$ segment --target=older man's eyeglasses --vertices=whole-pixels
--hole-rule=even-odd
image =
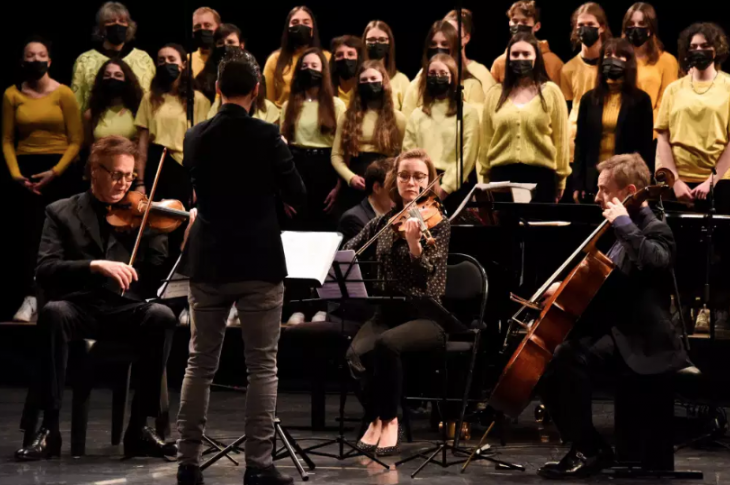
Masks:
[[[397,172],[397,176],[400,181],[406,183],[412,179],[419,183],[428,179],[428,174],[420,173],[414,173],[412,174],[408,172],[402,171],[404,172]]]
[[[138,176],[138,174],[134,172],[130,173],[126,173],[117,171],[112,171],[102,164],[99,164],[100,167],[109,174],[111,179],[115,182],[119,182],[123,180],[127,182],[133,182]]]

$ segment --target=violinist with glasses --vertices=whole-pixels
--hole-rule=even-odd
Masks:
[[[376,285],[376,293],[405,296],[409,299],[431,299],[439,302],[445,291],[447,261],[450,236],[450,223],[438,213],[431,215],[438,221],[424,238],[419,220],[409,211],[398,232],[391,230],[381,231],[393,225],[391,220],[402,213],[405,206],[419,198],[419,202],[432,200],[429,187],[437,178],[435,166],[424,150],[414,149],[403,153],[397,158],[386,180],[386,188],[395,204],[394,208],[370,221],[361,232],[346,244],[343,248],[358,250],[377,240],[374,251],[374,259],[379,262],[376,279],[385,281]],[[437,322],[422,314],[414,303],[393,301],[378,308],[373,318],[364,324],[355,337],[347,353],[347,360],[353,376],[361,382],[362,390],[360,397],[369,426],[357,445],[359,449],[381,456],[390,456],[400,452],[400,436],[397,412],[402,393],[403,375],[401,353],[426,351],[444,346],[446,337],[444,330]]]
[[[168,255],[167,234],[153,234],[141,240],[136,265],[130,263],[138,231],[116,232],[108,222],[109,208],[123,201],[136,177],[134,169],[138,153],[137,144],[119,135],[99,139],[92,147],[87,169],[91,184],[90,190],[48,205],[36,272],[36,278],[45,302],[39,312],[36,343],[39,375],[29,392],[29,402],[38,401],[43,414],[42,424],[36,433],[34,420],[24,423],[26,438],[14,457],[21,461],[34,461],[60,456],[62,442],[59,419],[65,384],[69,342],[85,339],[119,341],[131,344],[137,352],[136,366],[144,370],[132,403],[130,419],[123,441],[125,456],[175,456],[175,445],[165,443],[146,423],[148,417],[157,417],[160,411],[161,384],[171,346],[176,320],[172,310],[160,304],[147,302],[165,274],[161,267]]]

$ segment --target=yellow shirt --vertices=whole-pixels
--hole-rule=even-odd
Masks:
[[[428,153],[437,169],[445,171],[440,186],[448,193],[452,193],[459,189],[458,178],[458,170],[459,158],[457,148],[456,125],[456,115],[447,116],[449,101],[437,101],[432,105],[430,116],[423,112],[423,107],[418,108],[411,114],[406,127],[406,132],[403,144],[403,152],[415,148],[422,148]],[[464,149],[462,182],[466,182],[469,176],[475,167],[479,149],[480,127],[479,114],[477,110],[465,102],[464,107]]]
[[[539,43],[548,76],[553,83],[560,84],[560,75],[564,64],[560,58],[555,54],[551,52],[548,41],[544,40],[540,40]],[[495,60],[492,66],[491,73],[497,83],[502,83],[505,77],[506,61],[506,52]]]
[[[137,128],[135,125],[135,116],[131,111],[123,106],[115,106],[108,109],[103,113],[93,131],[93,136],[94,140],[113,135],[121,136],[131,140],[137,137]]]
[[[574,160],[575,140],[577,132],[577,122],[580,100],[585,93],[595,88],[596,79],[598,74],[598,70],[597,65],[591,65],[586,63],[579,54],[564,65],[561,71],[561,79],[560,86],[566,101],[572,101],[572,107],[569,117],[570,139],[570,163]]]
[[[410,84],[410,81],[407,76],[402,73],[397,71],[395,75],[390,79],[391,84],[391,88],[393,95],[395,109],[401,111],[405,94]]]
[[[356,174],[350,170],[344,159],[344,150],[342,146],[342,131],[346,115],[344,114],[339,117],[331,155],[332,165],[341,177],[349,184],[350,181]],[[378,153],[377,147],[372,142],[373,137],[379,116],[377,112],[369,109],[362,118],[362,131],[359,144],[359,151],[362,153]],[[405,115],[398,111],[394,111],[395,120],[399,135],[398,144],[401,144],[405,133],[406,119]],[[384,154],[387,155],[396,155],[394,154]]]
[[[622,96],[620,92],[614,92],[605,97],[604,104],[602,122],[602,133],[600,147],[600,153],[599,162],[605,161],[615,154],[615,144],[616,140],[615,136],[618,119],[622,103]]]
[[[713,82],[694,82],[694,89],[691,83],[691,75],[686,76],[671,84],[666,88],[655,127],[656,131],[668,131],[670,143],[679,178],[686,182],[703,182],[710,176],[712,167],[716,166],[718,160],[726,148],[730,139],[730,77],[720,73]],[[656,167],[660,168],[662,164],[658,155]],[[730,171],[724,178],[730,178]]]
[[[208,59],[210,54],[203,54],[199,48],[192,55],[192,73],[194,78],[203,70]]]
[[[137,127],[149,130],[150,143],[154,143],[168,148],[170,155],[181,165],[183,161],[183,142],[188,127],[186,109],[176,96],[172,96],[168,94],[163,94],[163,103],[153,112],[149,94],[146,94],[143,98],[136,116],[135,123]],[[204,121],[210,108],[210,101],[199,91],[194,92],[194,124]]]
[[[265,101],[266,110],[264,111],[257,109],[254,114],[254,118],[274,124],[279,124],[279,122],[281,111],[276,105],[267,99]],[[207,115],[206,119],[211,119],[217,114],[221,106],[221,98],[217,95]]]
[[[487,67],[480,63],[475,61],[471,61],[466,67],[467,71],[475,78],[481,83],[482,89],[485,94],[496,84],[497,84],[495,80]]]
[[[294,127],[294,135],[292,140],[288,140],[289,144],[295,146],[303,148],[330,148],[333,146],[335,134],[323,134],[320,129],[319,122],[319,102],[315,100],[313,101],[304,101],[296,123]],[[347,108],[342,99],[334,97],[335,119],[339,119]],[[288,102],[282,106],[281,117],[281,126],[284,126],[286,110],[288,105]]]
[[[12,86],[5,91],[3,99],[2,126],[2,144],[5,160],[12,178],[22,177],[18,164],[17,155],[48,154],[60,154],[64,155],[53,169],[59,176],[78,155],[83,139],[83,129],[77,101],[71,89],[61,84],[55,91],[40,98],[32,98],[19,91],[16,86]]]
[[[74,63],[71,88],[75,94],[81,114],[89,108],[88,104],[97,73],[103,64],[111,58],[96,50],[92,49],[80,55]],[[156,73],[156,65],[152,58],[144,51],[137,49],[133,49],[122,60],[129,66],[136,76],[144,93],[149,92],[151,83]]]
[[[349,106],[351,100],[354,95],[354,89],[353,89],[349,91],[344,91],[340,85],[337,90],[338,90],[337,95],[338,98],[343,101],[346,107]]]
[[[469,78],[464,80],[463,87],[464,101],[470,104],[480,111],[483,105],[485,94],[481,84],[477,79]],[[420,71],[410,84],[405,96],[401,110],[408,118],[416,108],[422,106],[423,101],[421,96],[419,96],[419,86],[422,73]]]
[[[480,175],[488,182],[490,167],[518,163],[549,168],[556,171],[559,189],[564,189],[566,180],[571,172],[569,161],[568,115],[565,100],[559,87],[551,81],[542,86],[543,96],[547,105],[547,111],[544,111],[539,94],[522,107],[518,107],[509,98],[498,111],[495,111],[502,91],[501,86],[495,86],[488,94],[484,107],[480,156]]]
[[[267,60],[263,72],[265,77],[267,93],[267,98],[276,104],[277,107],[281,107],[288,100],[290,92],[290,87],[293,75],[293,71],[302,53],[308,48],[304,48],[293,55],[290,65],[284,67],[282,74],[283,82],[276,80],[275,75],[276,65],[280,54],[280,50],[273,52]],[[325,58],[329,61],[331,55],[328,51],[324,51]]]
[[[652,65],[647,64],[646,60],[637,58],[637,87],[647,93],[651,98],[654,116],[654,121],[656,121],[664,92],[667,86],[678,79],[679,66],[676,58],[668,52],[662,52],[656,64]]]

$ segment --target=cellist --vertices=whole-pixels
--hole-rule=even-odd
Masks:
[[[625,208],[623,200],[650,184],[650,172],[639,154],[615,156],[599,164],[598,192],[594,200],[602,206],[604,216],[613,227],[616,241],[606,255],[615,263],[619,278],[596,298],[569,339],[558,347],[551,363],[541,382],[541,398],[557,427],[563,440],[571,444],[571,450],[558,462],[548,463],[537,471],[542,477],[559,479],[589,476],[615,464],[613,450],[593,427],[591,406],[592,394],[591,383],[596,372],[610,369],[616,372],[631,372],[642,375],[657,375],[678,370],[689,365],[686,354],[668,314],[672,279],[670,273],[674,263],[676,249],[672,231],[666,223],[658,220],[646,202],[635,208]],[[558,288],[561,283],[554,283],[544,295],[548,299]]]

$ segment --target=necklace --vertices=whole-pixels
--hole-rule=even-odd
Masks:
[[[695,93],[699,95],[703,95],[707,93],[710,89],[711,90],[714,85],[715,80],[716,80],[719,73],[718,71],[714,77],[710,85],[706,90],[702,92],[698,92],[695,88],[694,86],[693,77],[690,77],[690,84],[692,89]]]

